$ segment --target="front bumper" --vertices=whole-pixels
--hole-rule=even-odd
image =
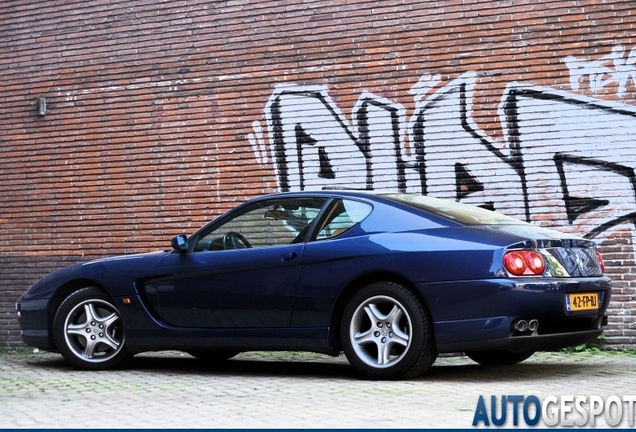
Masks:
[[[33,299],[28,301],[20,300],[16,303],[16,310],[21,331],[21,338],[26,345],[46,351],[56,351],[49,329],[48,304],[51,299]]]

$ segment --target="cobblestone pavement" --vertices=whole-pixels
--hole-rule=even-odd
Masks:
[[[536,395],[540,400],[549,395],[620,396],[636,394],[636,354],[540,353],[519,365],[504,367],[481,367],[464,356],[441,357],[424,376],[413,380],[390,382],[363,381],[357,378],[344,357],[334,358],[313,354],[289,353],[245,353],[218,366],[210,366],[179,352],[148,353],[136,356],[123,370],[99,372],[78,371],[68,366],[59,355],[21,350],[0,350],[0,428],[425,428],[471,428],[479,396],[483,395],[489,406],[491,395]],[[605,426],[601,417],[595,426]],[[621,425],[628,426],[626,414]]]

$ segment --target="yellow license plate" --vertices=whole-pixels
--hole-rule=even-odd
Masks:
[[[570,311],[599,310],[599,300],[598,293],[573,293],[566,295],[567,310]]]

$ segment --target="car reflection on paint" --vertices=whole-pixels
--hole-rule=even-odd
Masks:
[[[489,365],[514,364],[531,356],[535,351],[561,348],[595,340],[601,334],[610,297],[611,281],[603,275],[603,262],[592,241],[531,225],[485,209],[413,194],[341,191],[272,194],[246,202],[188,236],[176,236],[169,251],[102,259],[72,266],[53,272],[33,285],[16,304],[23,338],[28,345],[59,353],[75,367],[97,370],[118,367],[137,352],[180,349],[206,362],[219,362],[249,350],[311,351],[339,356],[342,351],[360,376],[375,379],[414,378],[429,369],[440,352],[464,352],[478,363]]]

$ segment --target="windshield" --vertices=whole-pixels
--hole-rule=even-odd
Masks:
[[[517,219],[493,211],[470,205],[414,194],[396,194],[383,194],[382,196],[393,201],[403,204],[438,215],[466,225],[509,225],[514,224],[521,225],[525,225],[526,223]]]

